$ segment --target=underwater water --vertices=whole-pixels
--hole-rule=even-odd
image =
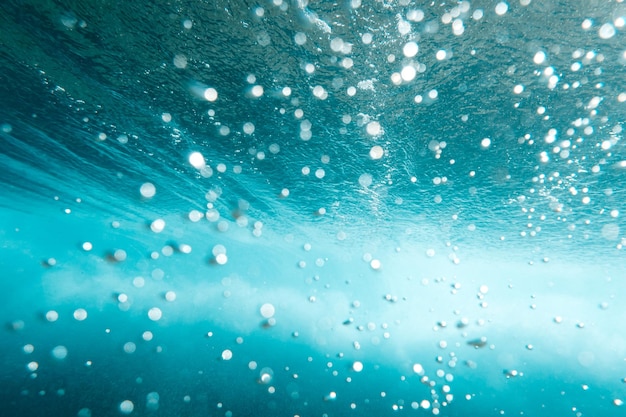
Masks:
[[[253,416],[324,417],[347,416],[623,416],[626,409],[626,233],[626,149],[623,141],[626,101],[626,3],[619,0],[412,1],[408,0],[138,1],[4,0],[0,5],[0,314],[0,416]]]

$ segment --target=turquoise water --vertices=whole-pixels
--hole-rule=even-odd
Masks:
[[[626,97],[624,32],[626,6],[623,2],[501,1],[452,2],[372,1],[315,2],[275,0],[268,2],[184,1],[129,2],[5,1],[0,6],[0,247],[1,415],[14,416],[345,416],[349,415],[534,416],[621,416],[626,402],[625,274],[626,153],[622,142]]]

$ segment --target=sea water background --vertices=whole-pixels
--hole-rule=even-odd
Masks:
[[[626,394],[626,340],[624,336],[624,155],[622,126],[626,96],[623,28],[626,8],[621,2],[372,2],[4,2],[0,13],[0,111],[2,319],[0,390],[3,415],[217,415],[341,416],[346,415],[621,415]]]

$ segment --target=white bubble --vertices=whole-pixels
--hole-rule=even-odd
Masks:
[[[218,97],[218,93],[216,89],[214,88],[209,87],[204,90],[203,96],[207,101],[212,102],[216,101]]]
[[[486,149],[487,148],[491,145],[491,140],[488,138],[483,138],[481,142],[481,147]]]
[[[226,349],[222,352],[221,356],[223,360],[227,361],[231,359],[232,359],[233,354],[231,350],[227,349]]]
[[[263,86],[258,85],[254,85],[256,86],[253,86],[251,92],[252,96],[256,98],[260,97],[264,94],[264,90]]]
[[[370,264],[371,268],[375,270],[379,270],[382,266],[382,264],[380,260],[376,259],[372,259],[370,262]]]
[[[162,219],[157,219],[152,222],[150,226],[151,230],[156,233],[159,233],[163,231],[165,226],[165,221]]]
[[[250,122],[246,122],[245,124],[244,122],[243,129],[244,133],[249,134],[249,135],[255,132],[255,126],[254,124]]]
[[[261,306],[260,311],[262,317],[266,318],[270,318],[274,316],[275,312],[275,308],[272,304],[268,303],[266,303]]]
[[[407,82],[411,81],[415,78],[416,74],[416,70],[414,66],[412,65],[407,65],[401,70],[401,74],[400,74],[403,81]]]
[[[361,372],[363,369],[363,363],[359,361],[355,361],[352,366],[353,371],[357,372]]]
[[[614,26],[610,23],[604,23],[600,28],[598,32],[600,38],[605,39],[609,39],[613,37],[615,35],[616,31]]]
[[[546,59],[546,56],[545,52],[541,51],[539,51],[534,55],[533,60],[533,62],[538,65],[544,63]]]
[[[215,262],[219,265],[223,265],[227,263],[228,259],[227,255],[224,253],[220,253],[215,256]]]
[[[91,251],[93,247],[92,243],[90,242],[84,242],[82,245],[83,250],[87,251]]]
[[[47,312],[45,316],[47,321],[52,322],[53,322],[57,321],[59,316],[58,314],[59,313],[54,310],[51,310]]]
[[[424,373],[424,369],[422,365],[418,363],[417,363],[413,365],[413,369],[414,373],[415,373],[419,375],[423,375]]]
[[[380,159],[384,155],[384,151],[382,147],[378,145],[374,145],[370,150],[369,155],[371,159],[376,160]]]
[[[151,183],[149,182],[145,182],[147,183],[142,184],[140,188],[140,192],[143,198],[151,198],[155,195],[156,191],[156,190],[155,186]]]
[[[149,309],[148,314],[149,319],[153,321],[157,321],[161,319],[162,315],[162,311],[157,307],[152,307],[154,308]]]
[[[82,321],[86,319],[87,317],[87,312],[85,309],[81,308],[74,310],[73,317],[78,321]]]
[[[505,2],[501,2],[496,5],[495,10],[496,14],[501,16],[502,15],[506,14],[508,10],[509,5]]]
[[[403,48],[403,54],[408,58],[414,57],[418,52],[419,48],[417,43],[412,41],[405,44]]]
[[[380,134],[382,129],[380,123],[376,121],[372,121],[367,124],[366,129],[367,133],[372,136],[376,136]]]
[[[120,403],[119,408],[120,412],[124,414],[128,414],[132,413],[134,409],[134,405],[132,401],[128,400],[125,400]]]
[[[176,293],[173,291],[167,291],[165,294],[165,299],[170,302],[172,302],[176,300]]]

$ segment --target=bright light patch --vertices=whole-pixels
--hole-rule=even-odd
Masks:
[[[415,56],[418,52],[419,48],[417,43],[412,41],[407,43],[406,43],[403,48],[403,53],[407,58],[411,58]]]
[[[352,366],[353,371],[356,372],[361,372],[363,369],[363,363],[359,361],[355,361]]]
[[[202,169],[206,167],[206,164],[205,159],[201,153],[199,152],[192,152],[189,156],[189,162],[194,168],[198,169]]]
[[[412,81],[415,78],[416,74],[416,69],[411,65],[407,65],[402,69],[401,74],[402,80],[406,82]]]
[[[481,147],[486,149],[487,148],[491,145],[491,140],[488,138],[483,138],[481,142]]]
[[[231,359],[232,359],[233,355],[232,351],[228,349],[226,349],[222,352],[221,356],[223,360],[227,361]]]
[[[533,60],[533,62],[538,65],[542,64],[544,63],[546,59],[546,55],[545,52],[541,51],[539,51],[534,55]]]

